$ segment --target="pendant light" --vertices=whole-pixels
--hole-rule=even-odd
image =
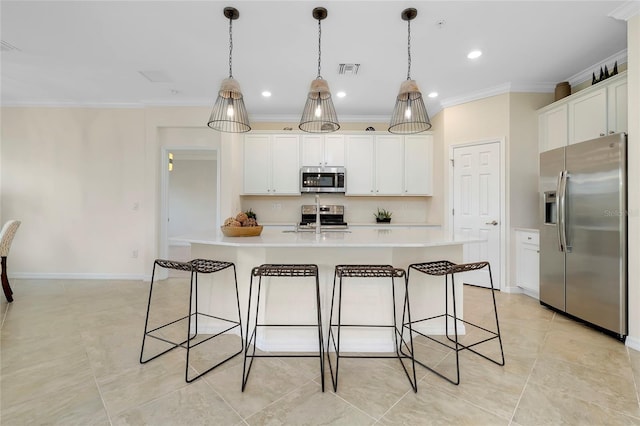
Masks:
[[[232,21],[239,19],[239,11],[232,7],[224,7],[224,16],[229,19],[229,77],[223,80],[214,106],[209,120],[208,125],[212,129],[224,132],[237,133],[242,133],[251,130],[246,109],[244,104],[243,97],[239,84],[232,76],[232,52],[233,48],[232,35]]]
[[[407,22],[408,26],[408,65],[407,80],[402,83],[391,118],[390,124],[388,131],[392,133],[403,134],[408,134],[419,133],[428,130],[432,127],[430,121],[423,99],[422,95],[415,81],[411,79],[410,75],[411,63],[411,44],[410,23],[417,15],[417,10],[413,8],[407,8],[401,14],[401,18]]]
[[[324,133],[337,131],[340,127],[332,100],[328,84],[321,76],[321,21],[327,17],[327,10],[321,7],[313,8],[312,16],[318,20],[318,73],[316,79],[312,81],[305,106],[302,115],[299,126],[302,131],[313,133]]]

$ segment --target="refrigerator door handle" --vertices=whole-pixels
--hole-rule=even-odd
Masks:
[[[558,204],[557,208],[558,212],[558,234],[559,248],[561,252],[565,252],[567,247],[566,236],[566,193],[567,173],[566,169],[560,172],[558,182],[558,195],[557,200]]]

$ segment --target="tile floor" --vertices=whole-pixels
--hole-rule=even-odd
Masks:
[[[0,303],[2,323],[1,334],[0,421],[1,425],[50,424],[77,425],[199,425],[264,425],[337,424],[349,425],[434,424],[477,425],[640,425],[640,352],[628,349],[622,343],[541,307],[536,300],[523,295],[497,293],[506,362],[501,368],[465,351],[461,353],[461,385],[455,386],[418,366],[418,392],[414,394],[396,360],[341,360],[339,391],[334,393],[327,375],[327,391],[321,393],[317,359],[256,359],[245,393],[240,392],[243,359],[239,356],[189,385],[184,382],[184,351],[174,351],[143,366],[138,362],[149,283],[133,281],[39,280],[12,280],[16,301],[12,304]],[[465,315],[487,322],[491,317],[486,305],[479,302],[490,294],[487,290],[465,287]],[[453,373],[453,355],[421,340],[416,341],[416,352],[434,362],[445,374]],[[208,352],[193,356],[193,368],[210,356]],[[163,300],[167,308],[176,302],[171,296]],[[179,278],[172,278],[175,288],[180,289]],[[228,347],[239,341],[232,335]]]

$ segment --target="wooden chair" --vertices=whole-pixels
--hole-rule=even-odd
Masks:
[[[8,302],[13,302],[13,293],[10,286],[7,275],[7,258],[11,244],[16,232],[21,223],[20,221],[14,220],[9,220],[4,225],[0,233],[0,247],[1,265],[2,269],[1,276],[2,285],[5,296]]]

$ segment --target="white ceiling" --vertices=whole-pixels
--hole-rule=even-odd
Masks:
[[[251,119],[299,119],[310,83],[317,75],[317,22],[310,13],[316,5],[328,8],[328,18],[322,22],[322,75],[329,83],[340,120],[389,118],[400,85],[407,75],[407,24],[399,16],[404,7],[416,7],[419,16],[411,23],[412,75],[424,94],[437,90],[439,97],[426,103],[431,115],[448,105],[475,97],[503,91],[552,91],[556,83],[592,70],[607,60],[626,59],[626,22],[607,15],[629,2],[621,1],[248,1],[1,1],[1,105],[179,105],[212,106],[222,79],[228,76],[228,21],[222,13],[224,6],[233,6],[240,10],[240,19],[233,23],[233,77],[240,82]],[[358,76],[338,76],[339,63],[360,63]],[[167,78],[167,82],[149,82],[139,71],[158,72]],[[482,49],[483,55],[473,62],[465,57],[471,49]],[[274,93],[269,99],[260,95],[264,89]],[[339,99],[334,94],[345,90],[347,97]]]

